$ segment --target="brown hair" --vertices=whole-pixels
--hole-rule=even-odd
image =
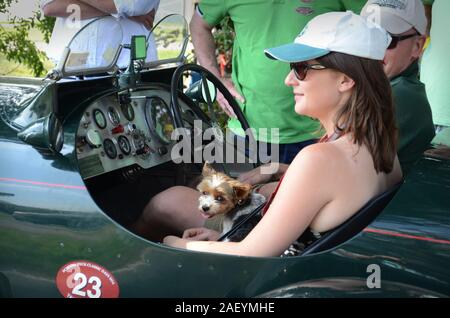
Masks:
[[[397,147],[397,130],[395,122],[395,116],[390,83],[383,70],[382,63],[379,61],[354,56],[342,53],[333,52],[325,56],[317,59],[318,62],[328,68],[334,69],[347,75],[356,83],[352,94],[346,105],[338,112],[335,119],[336,131],[343,134],[348,133],[352,134],[354,143],[359,145],[364,144],[368,149],[372,156],[377,173],[381,172],[388,173],[392,171]]]

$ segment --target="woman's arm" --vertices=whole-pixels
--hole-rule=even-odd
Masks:
[[[52,17],[63,17],[61,18],[67,17],[73,14],[74,12],[71,6],[75,5],[79,8],[81,16],[79,17],[83,20],[107,15],[106,13],[101,11],[96,8],[78,0],[55,0],[43,5],[42,9],[45,16]]]
[[[329,170],[329,156],[322,150],[323,146],[319,144],[303,149],[289,167],[281,184],[277,194],[266,214],[262,219],[243,241],[237,243],[233,242],[202,242],[185,240],[174,237],[165,237],[164,243],[176,247],[185,248],[198,251],[259,257],[278,256],[305,231],[322,208],[332,200],[332,175]]]

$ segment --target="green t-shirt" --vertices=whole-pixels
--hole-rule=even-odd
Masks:
[[[398,126],[398,156],[404,174],[407,174],[411,167],[422,155],[425,150],[430,147],[430,143],[435,134],[431,111],[423,83],[418,80],[418,73],[419,67],[416,61],[401,74],[391,80],[391,84],[394,100],[397,128]]]
[[[272,128],[279,129],[279,144],[299,142],[318,137],[319,123],[313,119],[296,114],[294,110],[294,98],[292,90],[284,84],[284,80],[289,72],[289,64],[271,60],[265,56],[264,49],[292,42],[304,27],[310,19],[320,14],[332,11],[344,11],[348,9],[359,13],[366,0],[325,0],[315,1],[281,0],[201,0],[199,7],[205,21],[212,26],[217,25],[225,16],[229,15],[233,22],[236,33],[233,48],[232,69],[232,79],[236,87],[244,97],[246,102],[240,105],[251,127],[256,129],[256,138],[261,141],[278,142],[263,133],[265,128],[269,135]],[[228,125],[231,130],[240,135],[244,133],[238,121],[231,118]]]
[[[427,96],[432,109],[434,123],[438,125],[450,126],[450,61],[449,57],[450,47],[450,37],[448,34],[450,27],[450,21],[447,14],[450,14],[450,0],[423,0],[427,4],[432,4],[432,24],[430,34],[430,42],[422,57],[421,68],[421,81],[425,83]]]

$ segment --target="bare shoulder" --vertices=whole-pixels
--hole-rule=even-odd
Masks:
[[[298,186],[301,184],[307,184],[313,188],[319,186],[323,189],[332,185],[337,173],[340,169],[338,167],[342,164],[337,164],[343,159],[339,159],[340,155],[333,145],[319,144],[315,144],[304,148],[297,155],[286,172],[284,181],[294,183]]]
[[[334,143],[317,143],[302,149],[295,158],[291,165],[298,165],[312,167],[319,167],[322,169],[327,169],[327,167],[333,168],[335,164],[343,159],[343,155],[342,151],[338,145]]]

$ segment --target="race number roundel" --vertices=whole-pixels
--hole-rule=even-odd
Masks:
[[[87,261],[73,261],[61,267],[58,272],[56,278],[56,282],[59,292],[66,298],[117,298],[119,295],[119,287],[117,281],[111,273],[103,267],[95,263]]]

